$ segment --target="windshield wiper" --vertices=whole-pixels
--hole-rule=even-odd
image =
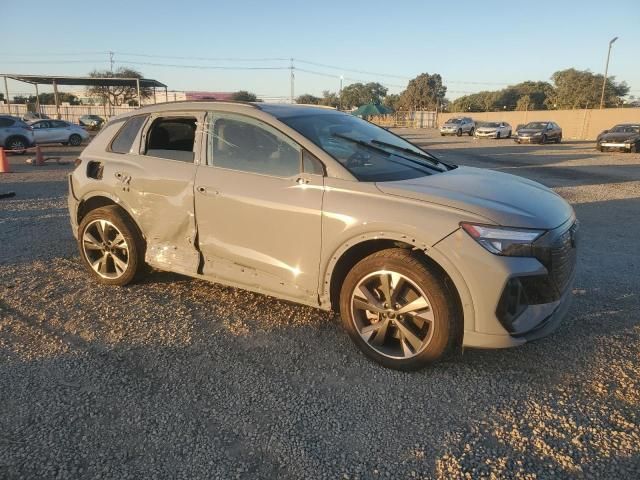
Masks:
[[[409,148],[403,147],[391,143],[375,140],[371,140],[371,143],[387,147],[410,154],[414,155],[418,157],[427,159],[431,163],[436,166],[441,165],[448,166],[439,160],[434,156],[425,152],[421,153]]]
[[[388,156],[394,155],[405,160],[414,164],[422,168],[423,170],[418,169],[414,167],[409,166],[409,168],[413,168],[417,170],[422,171],[430,175],[433,173],[423,168],[434,168],[430,165],[428,166],[421,162],[416,161],[401,155],[391,153],[383,148],[378,147],[368,142],[345,135],[335,133],[331,136],[344,139],[358,145],[365,147],[365,148],[386,154]],[[403,164],[400,162],[395,162],[389,158],[388,160],[394,163]]]

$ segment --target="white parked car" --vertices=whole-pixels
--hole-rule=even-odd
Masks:
[[[88,140],[90,136],[88,132],[83,128],[77,125],[65,121],[48,119],[35,121],[30,124],[33,129],[36,144],[59,143],[66,145],[79,146],[84,141]]]
[[[479,122],[475,131],[475,136],[478,138],[494,138],[498,139],[503,138],[510,138],[512,134],[512,129],[511,125],[505,122]]]

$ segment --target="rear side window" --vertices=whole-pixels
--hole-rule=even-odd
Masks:
[[[6,118],[0,118],[0,128],[13,126],[12,125],[14,124],[14,121],[10,119]]]
[[[197,119],[194,117],[188,117],[170,117],[160,118],[154,121],[149,130],[147,136],[147,143],[145,151],[145,155],[190,163],[194,162],[194,148],[195,134],[197,127]]]
[[[117,153],[125,154],[130,152],[134,141],[147,117],[146,115],[144,115],[131,117],[118,132],[111,144],[111,151]]]

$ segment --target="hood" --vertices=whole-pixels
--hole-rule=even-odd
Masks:
[[[536,133],[542,132],[545,129],[521,129],[517,131],[518,136],[519,135],[532,135]]]
[[[498,225],[525,228],[552,229],[567,221],[573,214],[573,209],[564,199],[545,186],[518,176],[483,169],[468,167],[460,167],[446,172],[408,180],[377,183],[378,188],[385,193],[460,209],[479,215]]]
[[[608,133],[600,134],[597,140],[602,141],[623,142],[630,139],[635,138],[639,136],[639,134],[635,132],[610,132]]]
[[[447,122],[443,124],[443,127],[456,127],[460,125],[457,123],[449,123]]]

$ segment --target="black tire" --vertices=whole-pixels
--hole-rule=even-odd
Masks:
[[[22,137],[18,136],[12,136],[7,139],[5,143],[5,148],[9,150],[13,150],[15,154],[16,153],[21,155],[25,153],[28,146],[28,141]]]
[[[456,136],[460,137],[462,134],[462,130],[460,129],[458,129],[456,133]]]
[[[560,135],[556,138],[556,142],[554,143],[560,144],[562,141],[562,135]]]
[[[597,145],[596,149],[601,152],[604,152],[605,150],[605,148],[599,145]]]
[[[497,132],[496,139],[500,139],[501,137],[501,136],[500,132]]]
[[[440,134],[441,136],[445,136],[445,134],[443,133]]]
[[[507,137],[508,139],[511,138],[512,134],[512,132],[511,129],[508,133]]]
[[[547,137],[546,135],[542,135],[541,140],[541,144],[546,144],[547,142]]]
[[[468,133],[469,136],[473,136],[475,132],[475,128],[473,126]]]
[[[69,142],[68,143],[72,146],[80,146],[82,142],[82,138],[80,135],[76,134],[72,134],[69,138]]]
[[[79,225],[77,242],[81,258],[87,269],[95,280],[102,284],[111,285],[122,286],[130,283],[141,276],[146,271],[144,260],[146,245],[138,228],[125,211],[117,206],[113,205],[98,208],[89,212],[82,220]],[[128,249],[127,260],[127,267],[121,275],[116,278],[106,278],[97,273],[91,265],[83,246],[83,240],[87,227],[97,220],[105,220],[114,225],[124,238]]]
[[[353,341],[367,357],[389,368],[406,371],[416,370],[439,360],[452,351],[458,340],[462,323],[457,313],[449,293],[440,274],[430,268],[407,249],[395,248],[379,251],[365,258],[356,264],[347,275],[342,286],[340,296],[340,311],[343,326]],[[423,347],[408,358],[393,358],[376,351],[360,334],[354,318],[351,300],[357,286],[371,274],[380,270],[395,272],[407,278],[421,289],[426,294],[433,316],[430,338]],[[389,341],[398,343],[392,334]],[[402,317],[398,316],[394,321],[399,322]]]

